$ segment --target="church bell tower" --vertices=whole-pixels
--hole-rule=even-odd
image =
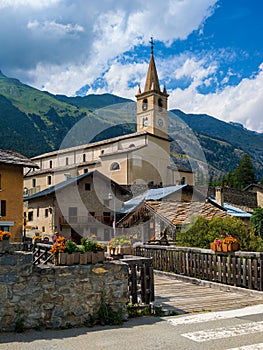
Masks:
[[[168,138],[168,116],[167,105],[168,95],[165,86],[162,92],[161,91],[156,67],[154,59],[153,48],[153,38],[151,38],[151,53],[145,85],[143,93],[139,87],[136,95],[137,101],[137,131],[146,131],[154,135],[159,136],[163,138]]]

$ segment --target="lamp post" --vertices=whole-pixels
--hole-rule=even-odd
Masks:
[[[113,199],[113,212],[114,210],[113,214],[114,216],[113,223],[113,237],[115,237],[116,233],[116,198],[115,194],[113,195],[112,195],[111,191],[108,195],[108,199],[110,200]]]

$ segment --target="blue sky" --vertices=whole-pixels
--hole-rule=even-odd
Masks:
[[[263,0],[167,0],[162,2],[154,0],[101,0],[96,2],[91,0],[0,0],[0,68],[5,75],[18,78],[22,82],[43,90],[56,94],[74,95],[106,92],[133,99],[139,82],[143,88],[150,52],[149,40],[152,34],[155,40],[155,59],[161,84],[165,84],[170,95],[169,109],[178,108],[187,113],[206,113],[223,120],[239,122],[249,129],[263,132],[263,42],[262,38],[263,28]]]

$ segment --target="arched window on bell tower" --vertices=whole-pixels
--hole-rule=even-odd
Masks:
[[[148,109],[148,100],[146,99],[144,99],[142,103],[142,110],[145,111]]]
[[[158,109],[161,113],[163,109],[163,102],[161,98],[159,98],[158,101]]]

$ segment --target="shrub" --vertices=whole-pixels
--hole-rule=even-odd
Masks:
[[[221,236],[223,237],[229,234],[234,237],[237,238],[240,244],[241,250],[251,250],[251,240],[252,238],[249,227],[242,221],[239,219],[231,217],[221,218],[214,218],[210,220],[206,219],[203,217],[198,217],[195,222],[191,225],[189,229],[178,233],[177,236],[177,244],[183,246],[188,246],[204,248],[209,248],[211,242]]]

